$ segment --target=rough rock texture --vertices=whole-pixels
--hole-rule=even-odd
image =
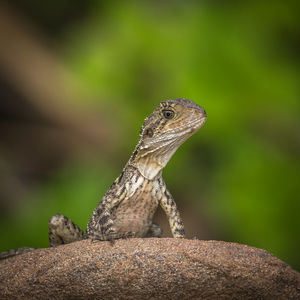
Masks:
[[[150,238],[140,239],[117,240],[113,246],[108,242],[102,242],[86,240],[49,249],[41,249],[4,260],[0,264],[0,299],[134,299],[188,299],[192,298],[211,299],[300,299],[300,274],[284,263],[266,251],[244,245],[215,241],[206,241],[179,239],[159,239]]]

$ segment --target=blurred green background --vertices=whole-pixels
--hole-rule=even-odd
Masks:
[[[134,149],[143,120],[161,100],[182,97],[193,100],[207,110],[208,120],[204,127],[178,150],[164,171],[164,178],[180,209],[188,237],[196,236],[201,239],[214,239],[242,243],[268,250],[300,271],[300,199],[299,195],[300,137],[300,1],[137,1],[115,2],[88,0],[41,1],[15,0],[0,3],[0,165],[0,251],[23,246],[48,247],[47,221],[55,213],[63,213],[84,229],[93,210],[112,182],[119,174]],[[158,211],[156,218],[162,224],[166,236],[170,236],[167,221],[162,212]]]

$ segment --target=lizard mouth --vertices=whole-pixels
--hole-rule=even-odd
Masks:
[[[203,126],[207,119],[206,112],[204,116],[203,116],[198,120],[197,121],[195,126],[192,127],[196,129],[197,129]]]
[[[185,135],[186,134],[193,133],[200,129],[204,124],[206,121],[206,115],[204,115],[199,118],[193,120],[188,123],[188,126],[185,124],[181,126],[174,129],[170,129],[164,134],[167,134],[161,139],[165,139],[169,140],[174,138],[174,136],[180,137]],[[170,135],[167,139],[166,136],[166,135]]]
[[[203,126],[206,121],[207,118],[206,115],[204,115],[199,118],[195,119],[187,124],[185,124],[175,129],[169,130],[176,133],[178,133],[183,132],[191,130],[197,130]]]
[[[196,119],[192,121],[188,124],[188,128],[186,125],[181,126],[174,130],[172,136],[176,135],[178,139],[179,137],[179,141],[182,137],[186,136],[187,137],[183,139],[185,140],[188,136],[190,136],[200,129],[204,124],[206,121],[206,116],[203,116],[198,119]]]
[[[206,121],[207,117],[206,118],[206,114],[199,119],[194,120],[194,121],[189,124],[189,128],[190,132],[194,132],[193,133],[202,127]]]

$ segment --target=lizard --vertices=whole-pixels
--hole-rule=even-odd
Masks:
[[[139,140],[135,149],[120,175],[112,184],[109,189],[91,215],[85,232],[70,219],[61,214],[56,214],[49,219],[49,246],[53,247],[89,238],[93,240],[112,241],[116,239],[132,237],[162,237],[162,230],[159,225],[152,222],[154,214],[160,204],[168,219],[172,234],[174,238],[185,238],[184,226],[175,202],[162,177],[162,171],[174,153],[186,140],[203,126],[207,118],[205,110],[191,100],[180,98],[162,101],[145,120],[140,131]],[[13,250],[9,250],[0,254],[0,259],[30,251],[35,248],[26,247]]]

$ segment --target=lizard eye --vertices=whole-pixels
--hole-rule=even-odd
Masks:
[[[172,119],[173,118],[175,114],[173,110],[163,110],[163,116],[167,119]]]

